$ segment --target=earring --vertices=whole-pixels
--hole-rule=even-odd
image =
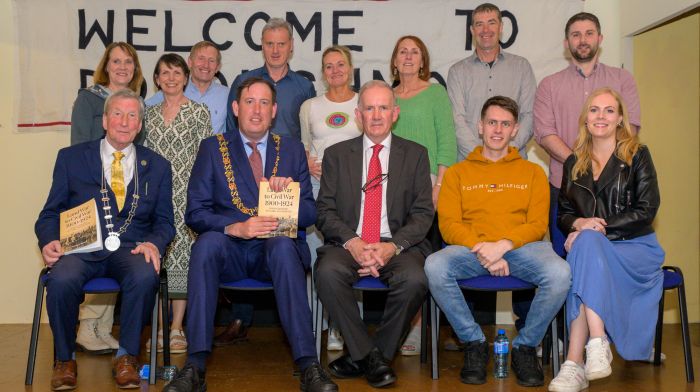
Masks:
[[[398,73],[398,71],[396,67],[393,67],[392,73],[395,77]]]
[[[419,72],[419,76],[422,77],[423,75],[423,67],[420,67]]]

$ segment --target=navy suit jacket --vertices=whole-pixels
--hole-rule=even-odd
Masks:
[[[218,141],[215,135],[202,141],[192,171],[188,188],[187,207],[184,220],[194,231],[200,234],[209,231],[224,233],[226,225],[247,221],[250,216],[242,212],[233,204],[228,182],[226,178]],[[307,159],[303,145],[298,141],[289,137],[281,136],[280,147],[280,156],[277,177],[290,177],[295,181],[300,183],[300,200],[298,222],[300,234],[296,241],[305,264],[310,262],[309,252],[302,231],[307,227],[314,224],[316,219],[316,210],[309,176]],[[238,130],[223,135],[227,143],[236,185],[243,205],[249,208],[253,208],[258,205],[259,192]],[[276,156],[275,144],[269,132],[265,160],[265,178],[271,178]]]
[[[100,139],[64,148],[58,152],[53,174],[53,181],[48,198],[35,225],[35,229],[40,249],[50,242],[60,238],[59,225],[59,213],[79,205],[94,197],[96,201],[103,239],[107,236],[100,192],[102,175],[102,164],[100,156]],[[166,247],[175,234],[172,198],[172,174],[170,162],[148,148],[139,145],[135,146],[139,185],[139,199],[134,218],[124,234],[120,236],[122,247],[135,247],[137,242],[150,242],[157,246],[161,254],[165,254]],[[112,220],[117,230],[122,226],[130,210],[136,176],[127,187],[124,208],[117,214],[116,197],[107,183],[112,211],[115,216]],[[111,252],[104,250],[96,252],[77,255],[81,258],[95,260],[106,258]]]

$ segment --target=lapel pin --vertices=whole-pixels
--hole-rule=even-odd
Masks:
[[[141,160],[141,165],[145,167],[147,165],[147,161],[145,160]]]

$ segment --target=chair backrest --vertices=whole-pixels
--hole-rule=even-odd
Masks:
[[[666,267],[666,265],[663,269],[664,280],[663,283],[663,289],[667,290],[676,288],[683,284],[684,280],[682,273],[674,267]]]

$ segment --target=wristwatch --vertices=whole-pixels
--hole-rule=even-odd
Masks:
[[[404,249],[404,247],[398,245],[398,244],[391,242],[395,247],[395,254],[393,255],[398,256]]]

